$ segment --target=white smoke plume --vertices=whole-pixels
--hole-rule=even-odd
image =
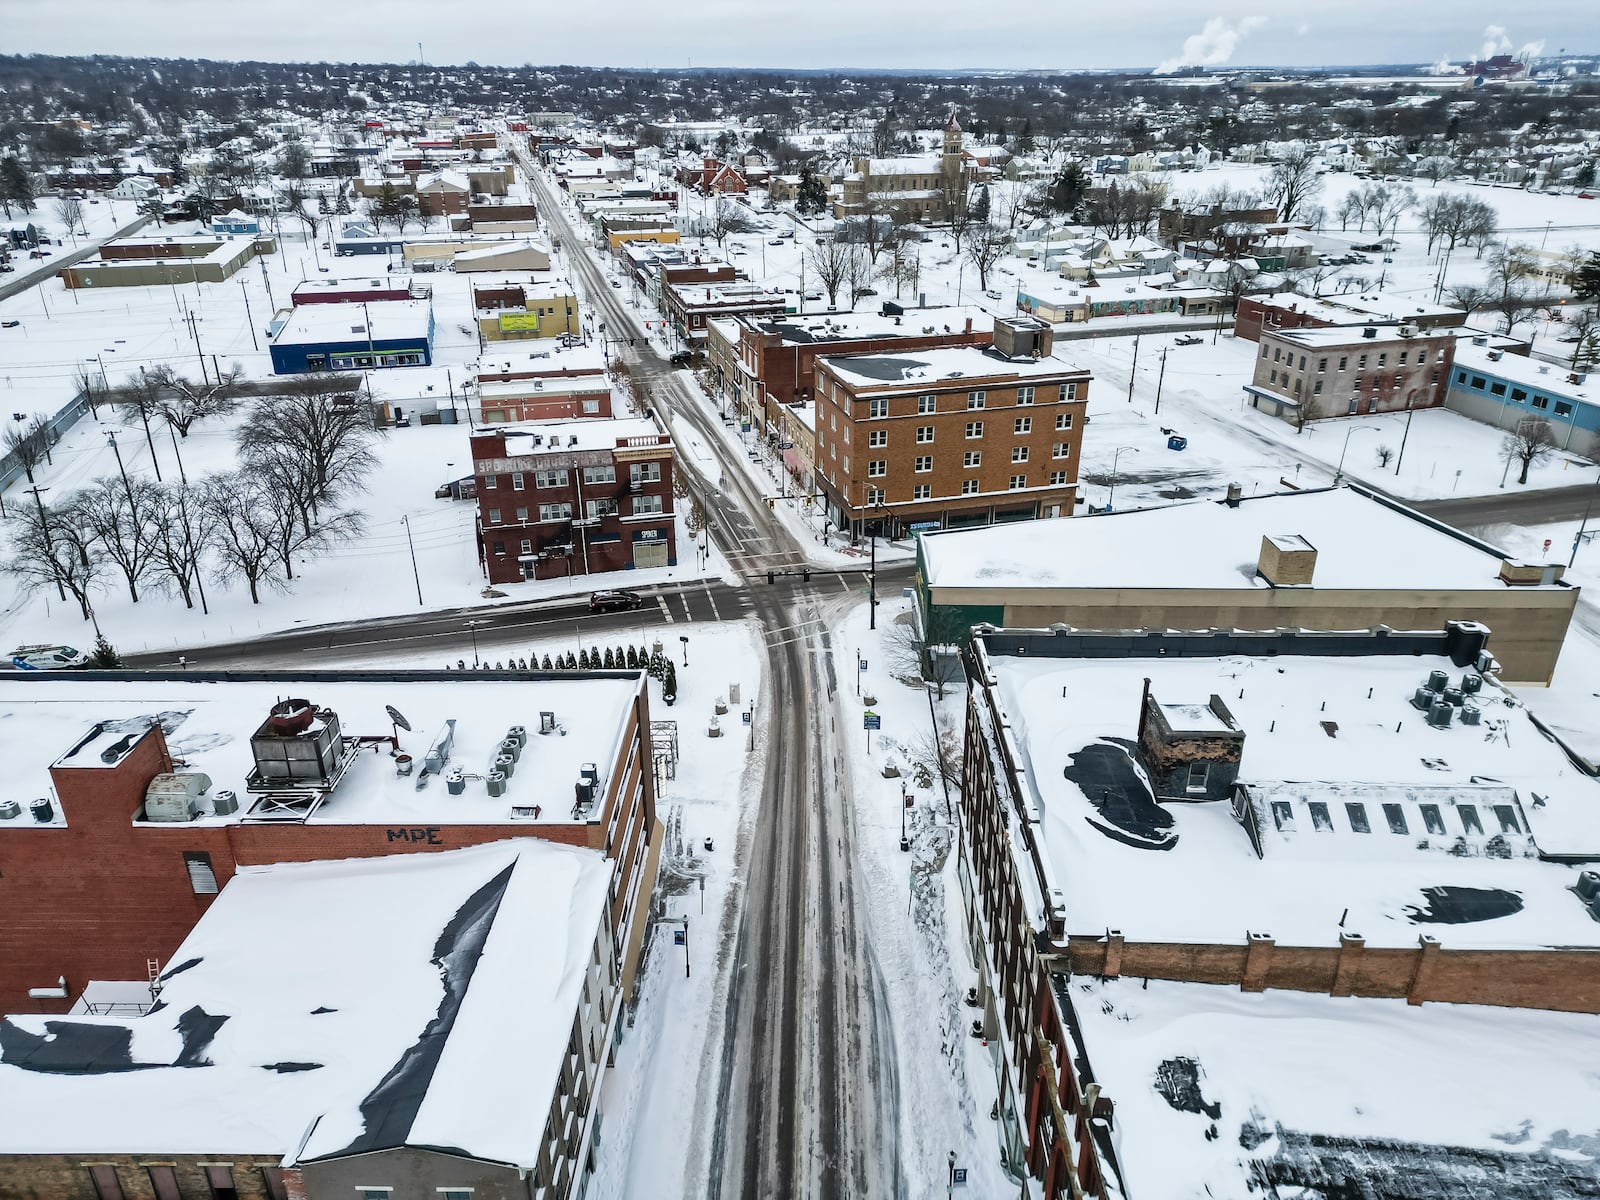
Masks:
[[[1516,54],[1517,59],[1525,62],[1540,58],[1543,54],[1546,43],[1542,39],[1526,43]]]
[[[1496,25],[1490,25],[1485,28],[1484,35],[1484,41],[1480,49],[1479,60],[1488,60],[1497,54],[1508,53],[1513,49],[1512,44],[1506,35],[1506,30],[1504,26]]]
[[[1250,16],[1233,23],[1222,17],[1213,17],[1207,21],[1201,32],[1186,38],[1180,54],[1161,63],[1155,69],[1155,74],[1166,74],[1188,67],[1211,67],[1224,65],[1231,60],[1240,41],[1246,36],[1266,24],[1266,17]]]

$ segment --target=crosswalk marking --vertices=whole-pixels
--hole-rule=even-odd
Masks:
[[[668,607],[665,597],[659,596],[657,598],[659,606],[664,618],[667,623],[674,623],[675,620]]]

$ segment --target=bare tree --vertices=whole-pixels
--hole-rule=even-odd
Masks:
[[[958,257],[961,252],[963,240],[975,221],[971,204],[963,202],[957,204],[950,215],[948,224],[953,245]]]
[[[126,482],[119,478],[100,478],[72,498],[80,519],[99,544],[109,562],[123,574],[133,603],[139,602],[139,586],[153,568],[153,550],[160,507],[159,486],[148,481]]]
[[[973,229],[966,250],[967,258],[979,272],[980,289],[987,289],[987,279],[990,272],[1009,249],[1010,239],[1006,232],[990,224],[985,224]]]
[[[1445,293],[1453,306],[1469,314],[1484,305],[1488,295],[1481,286],[1470,284],[1454,284],[1447,288]]]
[[[213,538],[218,579],[225,582],[240,578],[246,581],[253,604],[260,604],[261,586],[273,583],[273,567],[277,560],[277,541],[268,503],[258,480],[245,472],[211,476],[200,491],[203,519]]]
[[[1483,201],[1453,193],[1432,195],[1418,210],[1423,228],[1428,236],[1427,248],[1431,252],[1435,244],[1441,242],[1450,250],[1463,243],[1482,242],[1493,235],[1497,227],[1498,213],[1492,206]]]
[[[284,143],[279,153],[276,164],[277,170],[284,178],[297,181],[305,178],[309,170],[311,154],[305,143],[297,139],[290,139]]]
[[[877,260],[894,236],[895,228],[890,213],[880,206],[875,206],[862,215],[849,218],[836,227],[834,241],[842,240],[860,248],[860,258],[867,269],[867,278],[876,270]]]
[[[755,231],[758,227],[751,213],[743,205],[721,196],[706,214],[708,232],[720,249],[729,235],[736,233],[747,233]]]
[[[261,398],[235,434],[241,460],[247,464],[275,464],[285,475],[291,466],[298,481],[296,497],[308,512],[308,523],[322,507],[364,489],[366,478],[378,465],[377,444],[382,434],[374,422],[370,398],[337,389],[332,379],[312,376],[300,392]]]
[[[1486,307],[1499,314],[1505,325],[1505,333],[1509,335],[1526,317],[1532,305],[1528,280],[1534,269],[1535,261],[1532,247],[1504,243],[1496,247],[1488,257]]]
[[[1548,422],[1541,418],[1520,421],[1515,430],[1507,435],[1502,444],[1501,455],[1503,461],[1519,464],[1520,468],[1518,483],[1525,485],[1531,468],[1547,460],[1556,452],[1557,446],[1553,432]]]
[[[75,196],[64,195],[57,198],[54,205],[54,211],[65,227],[68,234],[75,236],[83,220],[83,206]]]
[[[1291,148],[1274,165],[1268,175],[1265,185],[1268,198],[1277,208],[1280,221],[1290,222],[1305,204],[1322,190],[1322,181],[1317,169],[1318,153],[1313,146],[1302,143]]]
[[[853,260],[857,257],[857,248],[836,238],[832,238],[825,241],[820,240],[806,251],[805,259],[808,269],[816,275],[822,288],[827,293],[829,308],[836,308],[839,291],[854,274]]]
[[[76,506],[71,501],[52,509],[39,504],[19,506],[9,529],[11,556],[0,568],[17,579],[21,589],[31,592],[43,587],[55,587],[63,597],[70,593],[79,604],[84,620],[92,620],[91,597],[106,569],[97,539],[83,520]]]
[[[185,485],[168,484],[155,492],[152,521],[153,535],[150,550],[151,573],[160,589],[176,588],[189,609],[194,608],[194,593],[206,551],[210,544],[210,525],[195,520],[203,509],[200,494]]]
[[[311,240],[316,237],[320,223],[318,213],[308,206],[312,199],[298,182],[292,182],[284,189],[284,201],[287,206],[289,214],[299,220],[304,227],[306,239]]]
[[[47,459],[50,448],[49,424],[43,417],[36,415],[24,423],[16,424],[6,430],[3,439],[3,447],[6,454],[14,458],[24,470],[29,484],[35,483],[34,468]]]
[[[231,412],[237,401],[238,385],[244,374],[242,367],[236,364],[218,375],[216,380],[195,384],[164,364],[145,372],[140,384],[128,390],[136,393],[134,404],[146,403],[184,439],[197,421]]]

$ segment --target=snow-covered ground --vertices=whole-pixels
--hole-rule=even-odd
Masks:
[[[680,557],[676,567],[501,585],[489,597],[477,558],[473,502],[434,499],[437,485],[471,472],[467,425],[414,426],[389,431],[379,444],[381,464],[355,506],[367,515],[366,531],[353,541],[296,564],[296,580],[252,605],[246,586],[204,583],[209,613],[185,609],[180,598],[146,587],[135,605],[117,574],[107,575],[94,605],[99,626],[118,649],[126,653],[241,639],[278,630],[409,612],[543,599],[606,586],[645,587],[696,578],[735,578],[713,544],[705,561],[695,552],[680,511],[677,534]],[[98,478],[117,478],[117,463],[106,434],[115,432],[129,477],[155,478],[142,427],[123,424],[102,408],[102,421],[86,417],[53,449],[54,465],[35,471],[50,503]],[[14,577],[0,574],[0,640],[8,645],[56,640],[83,646],[94,636],[73,603],[63,605],[51,589],[23,593]],[[234,467],[233,418],[201,422],[180,445],[184,471],[191,480]],[[158,430],[154,448],[166,480],[177,476],[171,440]],[[7,504],[26,502],[14,488]]]

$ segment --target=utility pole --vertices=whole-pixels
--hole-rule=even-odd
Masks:
[[[1166,362],[1168,352],[1167,348],[1163,348],[1160,361],[1160,371],[1158,375],[1158,385],[1155,399],[1154,414],[1159,414],[1159,410]]]
[[[241,278],[240,283],[247,315],[247,321],[252,339],[253,349],[259,352],[259,345],[256,334],[248,298],[248,293],[245,281]]]
[[[1128,390],[1128,403],[1132,403],[1135,382],[1140,339],[1140,335],[1136,334],[1134,338],[1133,355],[1132,365],[1130,369],[1130,374]]]
[[[185,540],[186,555],[193,568],[195,585],[201,600],[203,615],[210,615],[203,587],[202,575],[193,542],[186,504],[186,495],[187,489],[186,484],[178,489],[178,496]]]
[[[1400,447],[1396,457],[1395,472],[1398,477],[1411,425],[1414,409],[1412,399],[1408,397],[1406,409],[1406,422],[1404,428]]]
[[[203,383],[209,384],[209,377],[206,369],[205,358],[198,335],[195,313],[191,310],[185,312],[185,319],[190,329],[194,342],[202,374]]]
[[[67,599],[60,575],[60,569],[54,557],[53,541],[51,539],[46,511],[42,503],[42,492],[48,490],[48,486],[42,487],[37,485],[28,489],[24,489],[25,494],[32,494],[38,510],[41,531],[47,552],[51,559],[59,597],[63,603]]]
[[[420,579],[412,536],[410,528],[408,515],[403,515],[402,520],[406,533],[416,587],[418,602],[420,607],[424,604],[420,583]]]

